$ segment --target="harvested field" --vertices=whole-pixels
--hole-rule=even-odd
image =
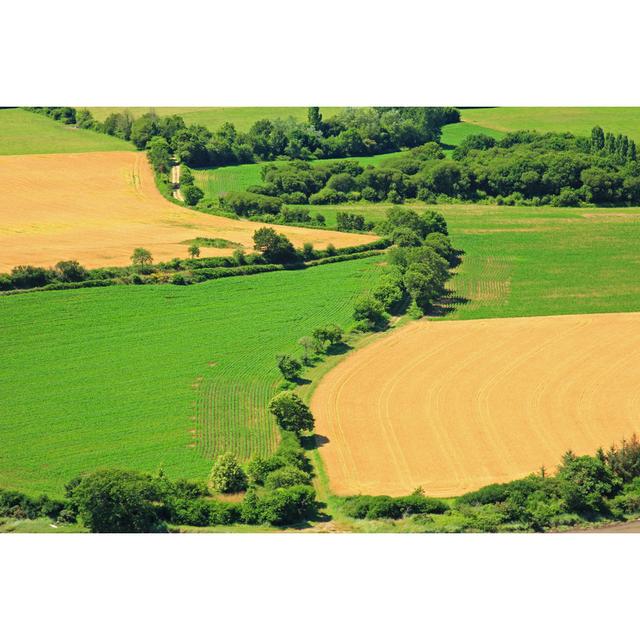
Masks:
[[[586,455],[631,435],[640,423],[640,313],[624,313],[438,322],[422,321],[411,323],[349,356],[322,380],[312,401],[323,458],[334,494],[407,494],[420,485],[429,496],[455,496],[494,482],[506,482],[545,468],[552,473],[567,450]]]
[[[182,242],[197,237],[214,237],[236,242],[252,251],[252,233],[264,224],[209,215],[185,209],[166,200],[156,188],[153,174],[143,153],[129,152],[102,152],[96,153],[12,156],[0,156],[0,271],[6,271],[19,264],[50,266],[61,260],[75,259],[88,267],[128,265],[133,248],[142,246],[151,251],[155,261],[187,256],[187,248]],[[319,249],[332,242],[337,248],[371,242],[375,236],[286,226],[268,225],[287,235],[296,246],[310,241]],[[202,256],[231,255],[233,248],[202,247]]]

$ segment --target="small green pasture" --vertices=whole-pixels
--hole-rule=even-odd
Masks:
[[[483,134],[499,140],[505,136],[504,132],[463,121],[462,122],[445,125],[442,129],[441,142],[445,147],[445,155],[450,155],[455,147],[459,145],[465,138],[471,135],[476,135]]]
[[[593,127],[597,125],[610,132],[624,134],[640,143],[640,107],[493,107],[491,108],[473,108],[461,110],[462,120],[468,123],[503,131],[510,131],[524,129],[533,129],[543,132],[571,132],[577,135],[589,135]]]
[[[125,151],[135,149],[131,143],[114,137],[92,131],[80,129],[64,124],[42,115],[30,112],[17,108],[0,109],[0,155],[71,153],[109,151]]]
[[[266,407],[281,381],[275,358],[278,353],[302,353],[296,341],[322,324],[350,325],[354,299],[373,285],[381,270],[379,256],[306,269],[223,279],[186,287],[167,285],[130,286],[31,293],[0,297],[0,331],[4,337],[0,389],[0,487],[60,496],[67,481],[81,472],[110,467],[156,472],[162,467],[171,478],[206,479],[215,455],[230,449],[245,459],[251,454],[272,452],[278,443],[278,430]]]

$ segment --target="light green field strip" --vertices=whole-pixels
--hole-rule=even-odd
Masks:
[[[512,131],[522,129],[534,129],[540,131],[571,132],[577,135],[589,135],[593,127],[598,125],[608,132],[624,134],[640,143],[640,107],[494,107],[496,108],[465,109],[461,110],[462,119],[466,122],[502,131]]]
[[[59,122],[45,116],[26,111],[22,109],[0,109],[0,155],[46,154],[133,150],[133,145],[126,141],[108,135],[64,125]]]

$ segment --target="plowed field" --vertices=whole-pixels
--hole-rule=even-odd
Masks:
[[[311,400],[321,444],[320,450],[334,494],[402,494],[421,486],[429,496],[454,496],[491,483],[513,480],[545,467],[552,473],[566,450],[593,454],[599,446],[606,447],[639,429],[640,421],[640,313],[624,313],[438,322],[422,321],[411,323],[351,355],[325,376]]]
[[[187,256],[187,246],[180,243],[200,236],[222,238],[241,244],[252,251],[252,234],[264,224],[209,215],[188,210],[166,200],[156,188],[152,172],[143,153],[129,152],[102,152],[97,153],[11,156],[0,157],[0,271],[7,271],[20,263],[49,267],[61,260],[75,259],[88,267],[127,265],[134,247],[142,246],[150,250],[155,261]],[[370,242],[376,238],[370,235],[348,234],[333,231],[269,225],[285,234],[297,246],[310,241],[319,249],[331,243],[338,248]],[[202,256],[229,255],[234,249],[202,247]]]

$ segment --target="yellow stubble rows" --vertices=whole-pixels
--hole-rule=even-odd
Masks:
[[[322,446],[320,450],[334,494],[405,494],[420,486],[431,496],[455,496],[493,482],[506,482],[537,471],[543,466],[552,473],[568,448],[579,454],[591,453],[631,435],[640,423],[640,313],[627,313],[437,322],[423,320],[409,324],[353,354],[325,376],[314,395],[312,405]]]

